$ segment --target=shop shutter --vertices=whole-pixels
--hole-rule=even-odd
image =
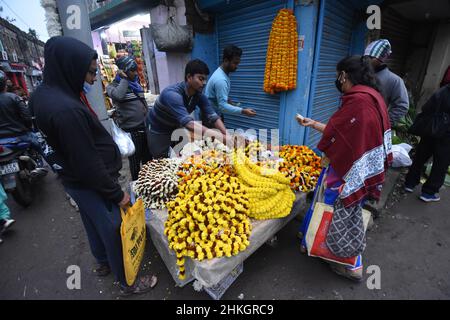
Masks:
[[[405,65],[409,55],[410,41],[412,36],[412,32],[414,29],[412,23],[398,15],[393,10],[388,8],[382,15],[382,27],[380,37],[389,40],[391,44],[393,53],[386,62],[388,65],[390,70],[402,77],[405,75]]]
[[[340,95],[337,90],[334,83],[336,76],[336,64],[343,58],[349,55],[351,47],[354,8],[348,1],[338,0],[325,0],[321,2],[321,21],[319,21],[319,26],[311,90],[311,100],[309,108],[311,118],[320,122],[327,123],[332,114],[338,109],[340,102]],[[312,129],[308,129],[305,144],[315,149],[321,137],[321,133]]]
[[[270,129],[279,128],[280,94],[272,95],[266,94],[263,90],[263,86],[266,61],[266,55],[272,23],[280,9],[285,8],[287,1],[233,1],[231,8],[217,17],[218,36],[219,64],[222,60],[222,55],[224,47],[229,44],[233,44],[243,49],[243,55],[237,72],[231,74],[231,87],[230,98],[234,101],[241,102],[243,107],[249,107],[256,110],[258,116],[254,118],[225,114],[225,122],[226,128],[235,129],[239,128],[246,129]]]

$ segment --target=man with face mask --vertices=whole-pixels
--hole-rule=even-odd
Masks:
[[[168,158],[170,146],[174,147],[178,141],[172,141],[172,135],[174,131],[180,128],[185,128],[191,133],[199,133],[203,134],[207,133],[208,128],[195,121],[192,114],[198,105],[205,118],[208,123],[212,123],[219,132],[216,136],[225,144],[228,140],[225,126],[219,116],[210,105],[206,96],[202,93],[204,88],[209,71],[208,66],[202,61],[197,59],[189,62],[186,67],[185,72],[185,81],[170,86],[163,90],[161,94],[155,103],[154,107],[150,109],[147,121],[149,132],[149,147],[150,153],[153,158]]]
[[[379,39],[369,44],[366,49],[364,55],[365,57],[370,59],[372,67],[374,68],[375,74],[382,94],[386,104],[388,107],[391,126],[394,126],[400,119],[406,115],[409,109],[409,100],[408,93],[403,80],[397,75],[390,71],[385,62],[392,53],[389,41],[385,39]]]
[[[37,123],[42,132],[46,135],[48,143],[55,152],[54,159],[60,168],[59,175],[66,191],[77,203],[87,235],[92,253],[98,263],[95,273],[99,276],[106,276],[112,271],[120,285],[122,295],[138,294],[149,291],[156,283],[157,279],[153,276],[143,276],[137,279],[134,285],[128,286],[125,277],[120,230],[122,220],[119,207],[127,208],[131,197],[122,190],[118,182],[119,172],[122,166],[122,158],[119,150],[112,137],[101,123],[86,97],[83,88],[88,91],[95,81],[98,70],[96,51],[85,44],[70,37],[53,37],[45,45],[45,67],[43,84],[36,89],[30,101],[35,114]]]
[[[223,61],[221,65],[212,75],[208,81],[205,91],[205,94],[214,110],[221,116],[222,120],[224,120],[224,114],[245,115],[243,116],[252,117],[256,116],[256,112],[252,109],[248,108],[241,108],[240,104],[234,103],[229,99],[229,96],[231,88],[230,73],[236,72],[241,61],[242,49],[241,49],[234,45],[229,45],[224,48],[223,55]],[[208,127],[213,127],[213,124],[209,123],[202,118],[204,124]]]
[[[133,181],[137,180],[141,165],[149,161],[150,157],[147,144],[147,138],[145,128],[145,120],[148,111],[148,107],[145,100],[144,91],[140,84],[137,69],[137,65],[133,58],[129,57],[121,57],[116,62],[119,69],[115,79],[106,89],[108,95],[113,101],[116,110],[115,114],[119,127],[126,132],[130,133],[133,141],[136,148],[136,152],[129,159],[131,175]]]

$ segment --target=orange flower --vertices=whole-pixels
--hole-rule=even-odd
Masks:
[[[297,41],[298,37],[296,20],[292,10],[282,8],[279,12],[273,23],[269,38],[269,43],[266,58],[266,67],[264,79],[264,91],[271,94],[296,88],[297,70],[297,63],[298,46]]]

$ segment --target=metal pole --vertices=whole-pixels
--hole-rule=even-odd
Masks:
[[[93,48],[93,43],[89,15],[85,0],[56,0],[62,26],[64,36],[69,36],[79,40]],[[110,132],[110,127],[103,94],[102,81],[99,73],[98,75],[96,83],[87,96],[88,99],[105,128]]]

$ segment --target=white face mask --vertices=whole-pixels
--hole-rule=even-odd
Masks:
[[[86,82],[84,82],[83,89],[84,93],[87,94],[92,90],[93,85],[90,84]]]

